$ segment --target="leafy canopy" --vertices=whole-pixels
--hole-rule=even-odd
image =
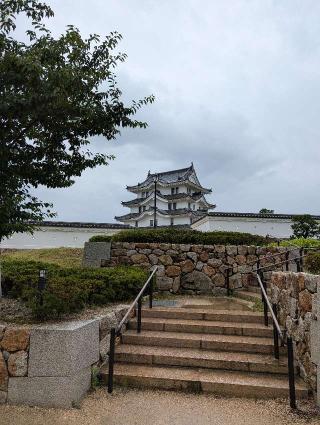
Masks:
[[[274,210],[265,208],[262,208],[259,212],[259,214],[274,214]]]
[[[291,227],[293,231],[293,236],[296,238],[308,238],[319,237],[320,235],[320,226],[318,222],[314,219],[313,219],[311,215],[306,214],[304,215],[300,215],[292,218],[293,223]]]
[[[46,217],[52,217],[51,204],[42,202],[32,195],[32,189],[41,185],[51,188],[70,187],[74,182],[74,178],[81,175],[85,169],[107,164],[114,156],[95,152],[90,145],[94,136],[102,136],[107,140],[115,139],[120,134],[120,128],[145,128],[147,124],[134,118],[138,110],[143,106],[154,101],[154,97],[150,96],[127,105],[123,103],[121,91],[117,84],[115,70],[118,64],[126,60],[126,55],[115,51],[122,36],[115,31],[103,38],[95,33],[84,39],[76,27],[69,25],[64,34],[55,39],[43,22],[45,18],[51,18],[54,14],[49,6],[36,0],[1,0],[0,5],[0,181],[0,239],[13,233],[33,230],[30,221],[40,221]],[[27,42],[15,39],[16,15],[25,13],[32,26],[27,32]]]

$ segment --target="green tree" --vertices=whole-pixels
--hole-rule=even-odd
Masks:
[[[150,96],[126,106],[123,102],[122,93],[117,84],[115,70],[118,64],[126,59],[126,55],[115,51],[122,36],[115,31],[103,38],[95,34],[83,39],[78,29],[70,25],[60,37],[54,38],[43,22],[45,18],[49,18],[55,15],[49,6],[36,0],[1,0],[0,5],[0,186],[0,239],[15,232],[32,231],[31,221],[37,222],[54,215],[51,210],[52,205],[41,201],[32,195],[33,189],[41,185],[51,188],[70,187],[74,182],[74,178],[81,175],[85,169],[107,164],[114,157],[94,151],[90,146],[94,136],[102,136],[108,141],[116,138],[122,128],[145,128],[147,124],[133,118],[141,106],[154,102],[154,97]],[[16,26],[15,19],[22,12],[31,20],[31,26],[27,33],[27,42],[16,40],[15,35]]]
[[[320,235],[320,226],[318,222],[314,219],[313,219],[311,215],[306,214],[304,215],[299,215],[292,218],[293,223],[291,227],[293,231],[293,236],[296,238],[309,238],[316,237]]]
[[[259,214],[274,214],[274,210],[265,208],[262,208],[259,212]]]

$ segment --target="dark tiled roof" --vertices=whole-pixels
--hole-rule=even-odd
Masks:
[[[59,227],[80,228],[93,228],[118,229],[127,228],[130,226],[116,223],[105,223],[83,222],[75,222],[53,221],[44,221],[42,222],[30,222],[30,224],[34,225],[37,227]]]
[[[165,195],[158,191],[157,195],[163,198],[171,201],[175,200],[186,199],[190,199],[196,201],[200,199],[204,195],[201,193],[196,193],[194,194],[182,193]],[[122,205],[130,207],[131,206],[137,206],[147,198],[138,198],[128,201],[124,201],[123,200]],[[213,204],[211,204],[207,202],[205,198],[204,198],[207,203],[209,206],[209,208],[213,208],[216,206]]]
[[[273,219],[291,219],[300,215],[302,214],[271,214],[249,213],[227,212],[210,212],[206,214],[206,216],[217,217],[232,217],[236,218],[237,217],[244,218],[248,217],[249,218]],[[312,218],[316,220],[320,220],[320,216],[318,215],[311,215]]]
[[[197,210],[193,210],[186,208],[181,208],[177,209],[167,210],[160,209],[156,209],[159,214],[170,216],[185,215],[190,216],[190,214],[197,217],[201,217],[206,215],[208,211]],[[140,213],[132,213],[126,214],[122,216],[116,216],[115,219],[118,220],[126,220],[135,219],[139,217],[144,213],[150,211],[153,213],[153,209],[151,206],[150,210],[143,211]]]
[[[147,178],[142,182],[132,186],[127,186],[127,190],[133,190],[142,189],[150,186],[153,182],[156,177],[157,181],[163,184],[171,184],[180,183],[188,181],[198,187],[202,187],[196,177],[194,168],[192,163],[190,167],[186,168],[151,174],[149,171]],[[197,182],[197,183],[190,181],[189,178],[193,173]],[[211,189],[201,188],[210,194]]]

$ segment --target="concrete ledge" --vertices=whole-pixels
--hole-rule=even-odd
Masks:
[[[62,408],[68,408],[77,406],[90,388],[91,382],[91,367],[86,367],[72,376],[66,377],[31,377],[9,378],[8,395],[8,403],[15,404],[25,404],[31,406],[53,407]]]
[[[30,341],[29,362],[28,377],[67,377],[72,376],[78,371],[93,364],[99,360],[99,320],[93,320],[66,322],[59,324],[41,326],[31,331]]]

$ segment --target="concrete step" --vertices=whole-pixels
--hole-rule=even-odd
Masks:
[[[276,360],[273,356],[264,354],[252,354],[236,352],[210,351],[205,351],[200,349],[186,348],[150,346],[121,344],[116,350],[116,361],[120,362],[151,365],[158,365],[177,366],[201,368],[217,369],[241,371],[266,373],[281,374],[287,374],[287,365],[285,359]]]
[[[114,383],[119,385],[135,387],[142,387],[172,390],[178,390],[211,393],[229,396],[259,398],[281,398],[288,397],[288,381],[287,376],[259,373],[219,370],[211,370],[199,368],[165,367],[140,365],[123,363],[116,363],[114,370]],[[308,392],[304,384],[298,377],[296,380],[296,394],[298,398],[307,398]],[[103,382],[107,383],[108,379],[108,369],[105,365],[101,370],[101,374]]]
[[[142,321],[142,329],[145,330],[161,331],[176,332],[183,332],[213,334],[235,335],[250,336],[271,337],[273,334],[272,327],[266,327],[262,324],[256,323],[226,322],[219,321],[174,319],[158,318],[150,318],[144,317]],[[137,319],[135,318],[129,321],[128,326],[129,329],[136,329],[137,323]]]
[[[122,342],[125,344],[152,346],[167,347],[190,348],[205,350],[212,350],[233,352],[260,353],[269,354],[273,354],[273,339],[250,336],[195,333],[152,331],[144,330],[139,334],[134,330],[127,330],[122,336]],[[286,348],[280,347],[280,353],[286,353]]]
[[[209,309],[175,308],[162,308],[156,307],[151,309],[147,308],[142,309],[142,317],[151,318],[169,318],[174,319],[195,320],[221,321],[228,322],[255,323],[263,323],[263,317],[262,313],[249,311],[244,311],[222,310],[214,311]]]
[[[261,295],[261,290],[260,286],[248,286],[246,289],[246,291],[251,292],[257,293]],[[270,295],[271,295],[271,289],[269,286],[267,289],[267,294]]]
[[[236,292],[235,290],[234,296],[244,300],[251,301],[261,300],[261,293],[248,291],[246,290],[237,290]]]

